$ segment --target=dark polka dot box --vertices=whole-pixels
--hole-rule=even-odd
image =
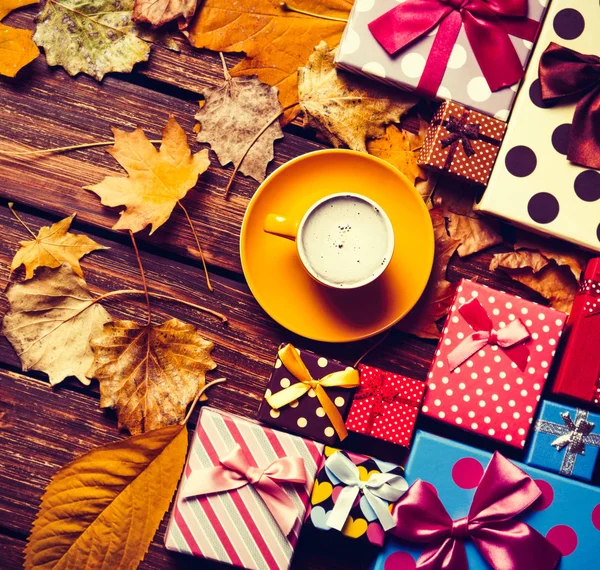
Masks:
[[[531,553],[536,557],[544,555],[550,550],[562,556],[555,570],[588,570],[597,569],[600,555],[600,489],[516,462],[517,466],[523,470],[537,483],[542,495],[518,518],[532,527],[550,542],[559,552],[547,546],[544,552]],[[450,517],[455,521],[467,516],[477,488],[481,486],[485,471],[492,458],[491,454],[418,430],[405,471],[405,477],[410,485],[419,479],[437,496]],[[372,570],[416,570],[417,562],[424,548],[391,536],[386,542],[383,549],[373,566]],[[465,545],[469,570],[490,570],[491,566],[486,563],[472,541],[466,540]],[[518,566],[503,564],[495,567],[529,570],[533,565]],[[398,527],[403,523],[401,511],[397,511]],[[460,532],[457,525],[453,525],[453,535]],[[459,565],[452,568],[468,569]]]
[[[600,2],[596,0],[552,0],[547,16],[514,107],[503,142],[486,191],[478,207],[482,211],[500,216],[519,225],[561,238],[590,249],[600,251],[600,171],[578,166],[568,161],[566,157],[571,125],[573,119],[576,103],[550,106],[542,101],[538,72],[540,57],[551,41],[582,54],[600,56]]]

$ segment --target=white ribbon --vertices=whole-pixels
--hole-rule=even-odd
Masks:
[[[336,452],[326,460],[325,465],[334,476],[346,485],[339,495],[334,507],[327,520],[327,524],[332,528],[341,531],[349,515],[358,494],[362,492],[383,527],[384,531],[388,531],[395,526],[395,521],[389,510],[389,504],[397,501],[408,490],[408,484],[402,476],[389,473],[375,473],[366,481],[361,481],[358,467],[342,452]]]

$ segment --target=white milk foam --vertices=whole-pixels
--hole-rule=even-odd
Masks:
[[[302,244],[305,260],[312,270],[320,279],[338,285],[351,286],[368,279],[387,261],[386,257],[390,238],[386,221],[378,209],[369,203],[351,196],[340,196],[325,202],[317,207],[311,214],[305,223],[302,233]]]

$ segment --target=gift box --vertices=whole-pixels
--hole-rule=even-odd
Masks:
[[[598,557],[598,540],[600,536],[600,489],[583,483],[516,462],[510,462],[498,454],[492,454],[418,430],[406,467],[405,476],[411,485],[420,479],[426,485],[423,494],[431,500],[432,507],[422,521],[432,521],[440,507],[431,492],[438,497],[450,520],[442,516],[439,530],[435,535],[439,540],[437,545],[418,544],[395,538],[390,538],[373,566],[373,570],[416,569],[416,562],[425,549],[434,554],[441,543],[451,547],[452,540],[445,540],[443,526],[449,524],[459,550],[463,543],[466,551],[466,561],[462,564],[445,567],[467,570],[490,570],[491,566],[483,560],[482,551],[499,554],[502,560],[516,560],[515,564],[499,564],[496,568],[513,568],[533,570],[579,570],[596,567]],[[503,528],[486,532],[486,523],[508,510],[519,511],[505,523]],[[481,517],[480,533],[471,524],[463,525],[471,509],[475,511],[483,508],[489,512],[489,517]],[[411,499],[414,488],[398,504],[396,514],[399,528],[411,516],[401,504]],[[497,467],[504,468],[512,477],[508,482],[505,475],[497,482]],[[506,531],[514,530],[519,539],[516,544],[506,537]],[[534,487],[518,473],[522,471],[536,483]],[[562,557],[558,566],[552,565],[557,555],[556,548]],[[534,533],[536,548],[527,548]],[[535,559],[519,563],[530,552]],[[486,542],[494,535],[498,541],[496,545]],[[518,522],[527,524],[537,533],[525,532],[528,528]],[[523,483],[515,490],[515,477]],[[519,502],[508,501],[508,490],[513,492],[511,498]],[[506,491],[507,500],[502,501],[501,491]],[[524,501],[519,500],[521,492],[527,492]],[[475,545],[475,539],[482,546],[479,551]],[[542,536],[550,543],[543,544]],[[480,500],[474,501],[476,492]]]
[[[572,477],[587,481],[591,481],[600,451],[600,415],[591,413],[585,410],[548,401],[543,401],[537,421],[533,425],[533,432],[525,462],[530,465],[561,474],[567,477]]]
[[[485,185],[489,179],[506,127],[504,122],[487,116],[452,102],[444,102],[434,116],[429,126],[418,160],[419,165],[449,173],[457,177]]]
[[[552,389],[554,393],[569,396],[587,402],[600,405],[600,352],[598,348],[598,341],[600,337],[600,258],[595,258],[589,261],[583,276],[581,286],[575,298],[565,331],[565,337],[562,343],[562,352]]]
[[[349,410],[355,389],[359,384],[359,375],[357,370],[304,350],[299,350],[289,344],[280,347],[265,397],[259,410],[259,420],[315,440],[330,444],[339,442],[347,436],[344,420]]]
[[[349,431],[357,432],[406,447],[410,445],[412,435],[425,390],[425,383],[423,382],[361,364],[359,368],[360,378],[360,387],[356,393],[346,421],[346,426]]]
[[[315,476],[323,451],[323,445],[294,435],[276,431],[252,421],[205,407],[201,412],[191,444],[188,458],[165,538],[165,544],[168,549],[231,564],[237,567],[255,570],[288,569],[307,508]]]
[[[600,195],[600,144],[597,133],[594,143],[594,129],[598,121],[591,116],[591,109],[598,106],[600,97],[596,86],[600,77],[600,4],[595,0],[553,0],[517,100],[491,178],[477,209],[504,218],[517,225],[566,240],[595,251],[600,251],[600,221],[598,214]]]
[[[326,531],[337,530],[347,537],[365,542],[379,547],[383,545],[385,532],[396,525],[391,514],[391,507],[407,489],[408,485],[402,475],[403,471],[402,467],[366,456],[342,451],[326,446],[311,497],[311,509],[304,524]]]
[[[399,5],[398,0],[356,0],[336,55],[336,66],[405,89],[414,90],[444,100],[451,100],[503,120],[507,119],[516,94],[517,84],[521,77],[546,8],[541,0],[524,0],[518,2],[527,14],[527,18],[510,18],[512,35],[507,34],[499,19],[493,18],[492,31],[468,33],[475,43],[469,42],[463,19],[468,19],[470,27],[474,23],[469,7],[461,6],[460,12],[453,10],[451,2],[444,0],[431,1],[409,0]],[[434,20],[417,17],[424,12],[434,13]],[[487,39],[495,44],[491,51],[481,44]],[[389,20],[371,24],[390,12]],[[399,44],[394,41],[402,38],[406,47],[398,48]],[[386,44],[390,54],[375,35]],[[500,11],[506,9],[498,2]]]
[[[564,313],[467,280],[462,280],[457,289],[428,377],[428,387],[422,411],[425,415],[522,449],[545,383],[566,318]]]

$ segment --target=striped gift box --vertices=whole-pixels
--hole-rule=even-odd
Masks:
[[[204,407],[201,412],[194,436],[184,474],[164,541],[168,549],[228,563],[248,570],[286,570],[289,566],[307,508],[318,464],[323,452],[323,445],[297,436],[276,431],[250,420]],[[307,477],[306,484],[286,484],[282,486],[297,508],[297,518],[291,533],[287,537],[283,534],[269,510],[251,484],[235,490],[185,499],[181,497],[182,489],[193,471],[219,465],[219,458],[227,454],[238,443],[251,463],[260,468],[264,468],[275,460],[286,457],[301,457],[304,461]]]

